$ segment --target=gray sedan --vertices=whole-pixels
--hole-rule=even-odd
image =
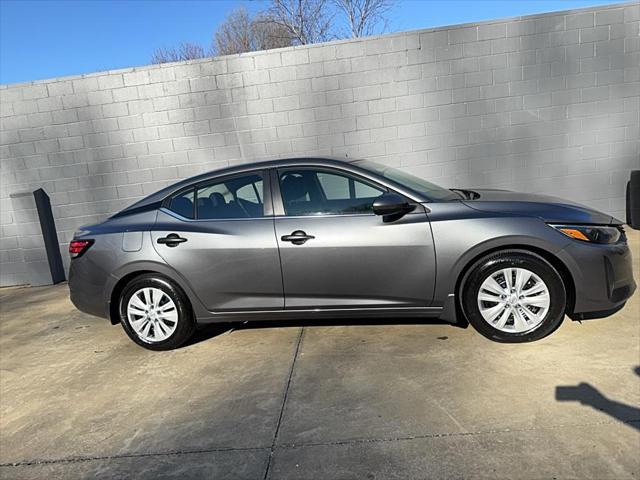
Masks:
[[[133,342],[152,350],[174,349],[189,340],[199,324],[252,320],[369,317],[434,317],[453,323],[471,323],[484,337],[503,342],[536,341],[557,329],[566,314],[573,319],[605,317],[622,308],[635,289],[630,253],[621,221],[603,213],[557,198],[498,190],[444,189],[407,173],[368,161],[349,163],[325,159],[290,159],[231,167],[187,179],[151,195],[97,225],[81,227],[70,244],[71,265],[69,282],[72,302],[82,311],[120,323]]]

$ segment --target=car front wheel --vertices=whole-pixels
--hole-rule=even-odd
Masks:
[[[119,307],[121,323],[126,333],[135,343],[151,350],[168,350],[176,348],[185,343],[194,334],[195,326],[188,301],[182,291],[171,281],[162,277],[151,274],[146,274],[135,278],[126,285],[121,294]]]
[[[566,305],[566,292],[562,278],[555,268],[543,258],[532,253],[513,250],[494,253],[480,260],[471,269],[463,285],[461,303],[466,317],[476,330],[486,337],[495,341],[509,343],[527,342],[540,339],[554,331],[563,321]]]

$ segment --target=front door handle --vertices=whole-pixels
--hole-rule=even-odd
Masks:
[[[182,243],[187,241],[187,239],[180,237],[178,234],[172,233],[164,237],[158,238],[157,241],[158,244],[165,244],[169,247],[175,247]]]
[[[296,230],[289,235],[285,235],[281,237],[281,241],[291,242],[295,245],[300,245],[304,244],[308,240],[316,238],[311,235],[307,235],[304,231],[300,230]]]

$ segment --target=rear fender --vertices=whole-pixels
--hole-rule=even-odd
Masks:
[[[106,305],[108,315],[114,323],[112,304],[113,296],[126,282],[137,274],[148,273],[157,273],[168,278],[174,282],[182,289],[189,299],[192,309],[196,319],[210,316],[210,314],[206,309],[182,275],[167,264],[164,261],[156,252],[151,243],[150,232],[144,232],[144,240],[142,250],[141,258],[154,258],[158,260],[146,260],[132,261],[121,266],[111,273],[105,284],[103,304]]]

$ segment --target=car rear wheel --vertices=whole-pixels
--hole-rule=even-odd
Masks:
[[[176,348],[185,343],[194,334],[195,326],[188,301],[181,289],[168,279],[151,274],[146,274],[135,278],[123,289],[120,299],[119,309],[121,322],[126,333],[137,344],[152,350],[168,350]]]
[[[486,337],[495,341],[508,343],[527,342],[542,338],[554,331],[563,321],[566,304],[566,292],[561,276],[553,266],[543,258],[533,253],[518,251],[504,251],[493,254],[478,261],[471,269],[464,283],[461,302],[466,317],[476,330]]]

